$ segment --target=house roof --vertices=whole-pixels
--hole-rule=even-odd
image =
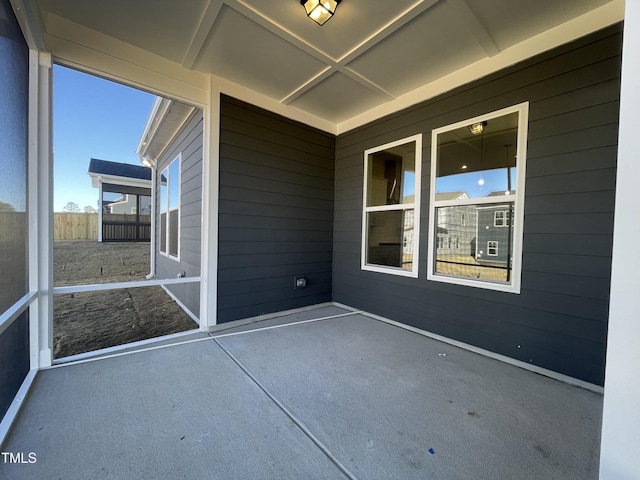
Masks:
[[[462,191],[458,191],[454,192],[449,192],[437,193],[435,194],[435,198],[437,201],[450,200],[464,199],[469,198],[468,194],[466,192]]]
[[[143,131],[136,151],[141,161],[145,159],[152,161],[157,160],[168,145],[193,113],[195,109],[194,107],[174,100],[157,96],[153,104]]]
[[[119,80],[124,79],[167,96],[200,106],[209,105],[212,93],[221,92],[332,133],[342,133],[485,76],[624,19],[624,0],[393,0],[350,0],[341,2],[333,18],[321,28],[307,17],[299,1],[231,0],[192,0],[186,3],[167,0],[151,0],[94,2],[86,9],[86,0],[11,0],[26,12],[32,46],[51,53],[57,60],[70,65],[83,65],[91,71]]]
[[[124,163],[115,162],[91,158],[88,171],[90,176],[108,176],[151,181],[151,169],[140,166]]]
[[[515,190],[509,190],[507,194],[506,192],[508,191],[502,190],[498,191],[494,191],[487,194],[486,196],[489,197],[504,196],[505,194],[509,195],[513,195],[515,194]]]

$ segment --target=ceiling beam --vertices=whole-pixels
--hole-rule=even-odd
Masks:
[[[327,67],[318,74],[296,89],[280,101],[284,104],[289,104],[302,95],[320,83],[328,78],[336,71],[334,67]]]
[[[182,60],[182,66],[189,69],[193,68],[198,58],[218,16],[224,3],[220,0],[209,0],[198,25],[195,31],[187,51]]]

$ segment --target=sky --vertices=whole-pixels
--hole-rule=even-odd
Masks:
[[[446,176],[437,178],[436,185],[436,193],[464,191],[468,194],[470,198],[477,198],[484,197],[493,192],[504,191],[508,190],[507,171],[506,167],[501,169],[485,170]],[[517,168],[510,168],[511,180],[511,189],[515,191],[517,184]]]
[[[82,211],[86,205],[97,209],[98,189],[91,186],[91,179],[87,173],[90,159],[95,158],[117,162],[141,165],[136,154],[136,149],[152,106],[155,96],[151,94],[57,65],[53,68],[53,136],[54,158],[54,211],[61,211],[68,202],[75,202]]]

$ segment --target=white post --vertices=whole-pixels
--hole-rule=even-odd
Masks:
[[[218,212],[219,172],[220,108],[220,87],[218,78],[211,76],[209,86],[209,99],[208,106],[204,111],[203,172],[203,181],[201,253],[200,317],[200,330],[206,331],[217,323],[217,279],[218,257]]]
[[[154,159],[151,167],[150,166],[151,172],[151,213],[150,240],[150,271],[146,278],[151,279],[155,277],[156,271],[156,211],[157,213],[156,204],[157,200],[156,196],[157,166],[157,160]]]
[[[30,261],[29,274],[30,290],[38,290],[38,297],[30,309],[30,348],[31,368],[50,366],[52,362],[53,327],[53,305],[52,300],[53,270],[53,167],[51,117],[52,108],[51,103],[52,67],[51,54],[30,50],[29,157],[29,220],[30,224],[29,241]]]
[[[29,50],[29,90],[28,159],[28,225],[29,291],[39,291],[39,266],[40,258],[39,249],[40,245],[39,240],[40,235],[39,220],[39,199],[40,195],[39,186],[39,152],[38,131],[39,123],[38,116],[40,112],[39,100],[39,53],[35,50]],[[30,369],[39,369],[39,299],[37,298],[31,306],[29,314],[30,356]]]
[[[605,379],[605,386],[600,465],[600,478],[604,480],[630,480],[640,478],[640,372],[640,291],[638,287],[638,273],[640,269],[640,257],[637,250],[640,233],[640,216],[638,212],[640,175],[640,157],[638,153],[637,128],[640,103],[640,2],[636,0],[627,0],[625,8],[620,114],[612,271]]]

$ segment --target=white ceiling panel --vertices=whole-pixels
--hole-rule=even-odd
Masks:
[[[132,73],[142,86],[149,75],[170,94],[180,98],[181,85],[191,85],[194,74],[214,74],[223,80],[221,84],[240,98],[331,131],[352,127],[438,94],[623,19],[624,0],[370,0],[342,0],[334,17],[321,27],[308,18],[298,0],[20,0],[42,15],[30,28],[40,33],[41,43],[54,56],[79,68],[84,64],[108,77],[110,69],[118,69],[113,75],[122,80]]]
[[[318,84],[312,89],[295,99],[291,104],[296,107],[306,111],[310,111],[333,122],[338,123],[356,114],[374,107],[382,101],[379,96],[348,77],[340,73],[335,73]]]
[[[192,39],[193,30],[198,23],[208,0],[189,0],[185,2],[170,0],[154,0],[151,4],[146,1],[117,0],[99,1],[77,0],[41,0],[39,4],[45,22],[49,12],[76,23],[174,61],[180,62]]]
[[[425,12],[354,60],[347,66],[395,95],[400,95],[485,57],[486,53],[471,32],[446,3],[440,3]]]
[[[509,47],[539,33],[554,27],[586,13],[609,2],[611,0],[538,0],[529,2],[519,1],[489,0],[466,0],[469,7],[488,30],[498,46],[501,50]]]
[[[318,75],[326,67],[323,63],[232,9],[228,7],[223,7],[195,63],[195,69],[212,73],[277,99],[282,99],[303,83]]]

